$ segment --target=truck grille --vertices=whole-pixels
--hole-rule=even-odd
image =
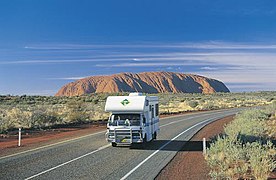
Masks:
[[[121,143],[125,144],[124,143],[128,144],[132,142],[131,138],[131,134],[130,130],[124,130],[116,129],[115,132],[115,142],[117,143]]]
[[[115,129],[115,131],[113,130],[109,130],[108,137],[109,140],[114,139],[116,143],[125,144],[129,144],[133,142],[133,140],[136,140],[141,139],[140,131],[139,130],[123,129]]]

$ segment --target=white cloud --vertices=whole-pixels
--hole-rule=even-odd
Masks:
[[[201,65],[205,65],[205,63],[195,62],[181,62],[177,63],[173,62],[175,63],[167,62],[145,62],[143,63],[127,63],[111,64],[107,66],[112,67],[148,67],[165,66],[183,66],[187,65],[185,66]],[[108,65],[104,64],[98,64],[95,66],[100,67],[105,67]]]
[[[50,60],[30,60],[12,61],[4,61],[0,62],[0,64],[60,64],[77,63],[95,62],[110,61],[127,60],[132,60],[129,58],[102,58],[98,57],[100,58],[83,59],[68,59]]]
[[[207,66],[203,67],[202,67],[199,69],[206,70],[217,70],[218,68]]]
[[[60,63],[75,63],[96,62],[92,66],[101,67],[106,67],[107,66],[115,68],[128,67],[157,67],[165,68],[165,67],[174,69],[180,66],[202,66],[200,69],[190,72],[217,79],[227,83],[238,83],[242,84],[251,83],[263,83],[263,87],[256,87],[256,85],[237,85],[229,84],[229,87],[234,89],[241,88],[246,88],[267,89],[276,90],[276,44],[252,43],[239,43],[216,41],[208,41],[210,42],[184,43],[133,43],[129,44],[125,43],[109,44],[58,44],[40,45],[26,46],[25,48],[30,50],[34,49],[47,50],[102,50],[102,54],[96,56],[92,56],[88,59],[79,59],[69,60],[65,59],[61,60],[41,60],[19,61],[3,62],[9,64],[19,64]],[[84,77],[69,77],[67,78],[59,78],[66,80],[76,80]],[[100,61],[109,61],[108,65],[102,62]]]
[[[276,87],[276,83],[275,79],[276,75],[275,71],[259,70],[258,71],[252,70],[226,70],[222,71],[211,71],[213,72],[199,71],[195,73],[201,74],[212,78],[218,79],[226,83],[246,83],[244,84],[253,83],[260,83],[271,84],[275,84],[275,89]]]
[[[31,95],[29,96],[33,95],[48,96],[55,94],[57,91],[55,90],[39,90],[37,91],[32,91],[26,92],[22,92],[19,94],[17,95]]]
[[[77,76],[75,77],[68,77],[54,78],[49,78],[47,79],[54,80],[77,80],[89,77],[90,76]]]
[[[222,41],[209,41],[205,42],[198,42],[172,43],[152,42],[136,43],[134,42],[130,44],[131,43],[124,43],[102,44],[53,44],[35,45],[31,45],[23,47],[26,49],[43,50],[62,50],[83,49],[99,49],[104,48],[102,49],[111,48],[179,48],[200,49],[276,49],[276,45],[275,44],[271,44],[253,43],[252,42],[242,43],[226,42]]]

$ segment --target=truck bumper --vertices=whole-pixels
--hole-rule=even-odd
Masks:
[[[124,129],[116,129],[112,130],[109,130],[106,134],[106,140],[111,143],[115,143],[119,145],[130,145],[134,143],[142,143],[143,141],[142,134],[140,130]]]

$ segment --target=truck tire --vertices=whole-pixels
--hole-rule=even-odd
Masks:
[[[116,147],[118,145],[114,142],[112,142],[112,147]]]
[[[157,139],[157,134],[158,133],[154,132],[153,137],[154,140]]]
[[[147,145],[147,135],[145,135],[145,137],[143,139],[142,148],[145,149]]]

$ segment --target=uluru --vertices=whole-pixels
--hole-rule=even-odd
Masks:
[[[74,96],[87,94],[94,93],[103,93],[126,92],[132,92],[155,93],[199,93],[208,94],[218,92],[230,92],[228,88],[220,81],[202,76],[199,75],[170,72],[145,72],[141,73],[124,73],[109,75],[93,76],[77,80],[77,81],[69,83],[63,86],[56,94],[56,96]]]

